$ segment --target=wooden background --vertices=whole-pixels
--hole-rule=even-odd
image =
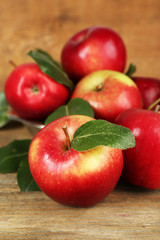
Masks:
[[[65,42],[75,33],[84,28],[95,25],[103,25],[112,28],[120,34],[126,44],[128,57],[127,67],[131,61],[137,65],[137,75],[155,77],[159,78],[160,52],[160,1],[154,0],[136,0],[132,1],[124,0],[78,0],[74,1],[66,0],[5,0],[0,3],[0,91],[3,91],[5,81],[12,69],[8,62],[12,59],[18,64],[32,61],[27,54],[28,51],[35,48],[41,48],[49,52],[53,57],[59,61],[61,50]],[[160,190],[152,191],[143,190],[124,184],[119,184],[115,190],[102,202],[91,208],[85,209],[69,208],[54,202],[47,197],[42,193],[21,193],[17,185],[16,174],[0,174],[0,239],[4,240],[35,239],[62,239],[66,240],[73,239],[137,239],[141,240],[145,239],[160,239]],[[12,124],[0,130],[0,146],[4,146],[13,139],[20,139],[31,138],[31,136],[25,128],[18,124]]]

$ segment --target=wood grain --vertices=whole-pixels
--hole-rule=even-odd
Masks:
[[[128,56],[127,66],[131,61],[137,65],[137,74],[140,75],[159,77],[159,68],[160,46],[159,42],[160,36],[160,32],[159,28],[160,24],[160,12],[159,14],[160,5],[159,1],[155,0],[136,0],[129,2],[126,0],[91,0],[78,0],[74,1],[68,0],[49,0],[45,1],[41,0],[30,0],[26,1],[22,0],[13,1],[11,0],[1,1],[0,12],[0,48],[1,52],[0,67],[0,90],[2,90],[5,81],[12,68],[7,62],[11,59],[13,60],[18,64],[31,61],[30,57],[27,54],[28,51],[35,48],[41,48],[50,52],[55,59],[60,60],[61,49],[66,41],[76,32],[86,27],[94,25],[103,25],[112,28],[120,34],[126,44]]]
[[[52,201],[42,193],[20,193],[16,183],[16,174],[8,174],[0,176],[0,183],[2,187],[0,193],[1,197],[0,206],[0,239],[18,239],[39,239],[98,239],[141,239],[159,239],[160,213],[159,215],[160,203],[160,191],[153,192],[135,188],[120,183],[115,190],[102,202],[93,207],[85,209],[67,207]]]
[[[26,1],[22,0],[7,0],[1,1],[0,8],[0,49],[1,53],[0,64],[0,91],[4,89],[5,80],[13,68],[8,63],[10,59],[14,60],[17,64],[32,61],[27,54],[28,51],[35,48],[41,48],[49,52],[56,59],[60,61],[61,50],[64,44],[73,34],[82,29],[94,25],[103,25],[112,28],[120,34],[126,44],[128,56],[127,67],[131,61],[137,65],[137,71],[136,75],[146,76],[159,77],[160,41],[160,1],[154,0],[136,0],[132,1],[122,0],[78,0],[74,1],[68,0],[30,0]],[[102,239],[149,240],[160,239],[160,190],[152,191],[148,191],[121,183],[116,188],[104,201],[91,208],[84,209],[72,208],[58,204],[50,199],[41,192],[21,193],[17,185],[16,174],[0,174],[0,240],[38,240],[61,239],[65,240],[76,239]],[[0,130],[0,146],[3,146],[15,139],[24,139],[32,137],[26,129],[19,124],[13,123]]]

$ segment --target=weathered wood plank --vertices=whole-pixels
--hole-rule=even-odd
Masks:
[[[93,207],[84,209],[64,206],[53,201],[46,196],[42,192],[22,193],[19,190],[16,184],[16,174],[7,174],[3,175],[0,175],[0,184],[2,187],[0,191],[0,239],[73,239],[155,239],[159,240],[160,228],[160,191],[150,191],[144,190],[121,183],[116,188],[105,200]]]

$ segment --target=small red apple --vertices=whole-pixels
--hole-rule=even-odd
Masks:
[[[150,189],[156,189],[160,188],[160,114],[153,111],[146,110],[142,109],[132,109],[124,111],[117,119],[116,123],[130,129],[135,137],[136,145],[135,147],[130,149],[124,150],[124,168],[123,173],[124,177],[129,183]]]
[[[62,50],[61,57],[61,62],[63,67],[71,79],[76,82],[86,75],[94,71],[107,69],[108,70],[113,70],[123,72],[126,64],[126,50],[125,45],[123,41],[119,35],[113,30],[103,26],[96,26],[84,29],[78,32],[67,41]]]
[[[143,108],[148,109],[148,107],[152,104],[158,99],[160,98],[160,79],[147,77],[132,77],[132,78],[138,87],[141,93],[143,101]]]
[[[123,159],[122,150],[105,146],[99,146],[91,150],[80,152],[73,149],[69,144],[72,140],[75,132],[81,125],[94,119],[90,117],[81,115],[72,115],[60,118],[47,125],[39,132],[35,136],[32,141],[29,150],[29,164],[32,175],[36,182],[43,192],[47,194],[50,198],[60,203],[72,206],[84,207],[88,207],[93,205],[104,199],[115,187],[120,177],[123,166]],[[64,126],[67,126],[68,134],[63,130]]]
[[[89,102],[94,110],[96,119],[104,119],[113,122],[118,115],[125,110],[131,108],[142,108],[142,101],[140,92],[138,88],[134,82],[130,78],[124,74],[119,72],[106,70],[101,70],[103,71],[98,71],[90,74],[86,76],[78,82],[72,95],[72,98],[81,98]]]
[[[69,96],[69,92],[67,88],[50,77],[41,71],[40,67],[35,63],[27,63],[16,67],[9,76],[5,84],[5,95],[7,100],[10,105],[17,113],[21,117],[26,119],[35,120],[42,120],[46,117],[58,107],[66,102]]]

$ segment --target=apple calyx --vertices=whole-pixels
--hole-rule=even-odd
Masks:
[[[39,93],[39,89],[38,86],[34,85],[32,88],[32,92],[36,95]]]
[[[69,150],[71,147],[71,142],[70,137],[68,132],[68,128],[67,125],[63,125],[65,126],[62,126],[62,128],[66,137],[67,146],[67,150]]]
[[[159,97],[156,101],[151,104],[148,108],[148,110],[151,110],[155,107],[154,111],[158,113],[160,113],[160,103],[159,105],[160,101],[160,99]],[[158,105],[157,106],[157,104],[158,104]]]

